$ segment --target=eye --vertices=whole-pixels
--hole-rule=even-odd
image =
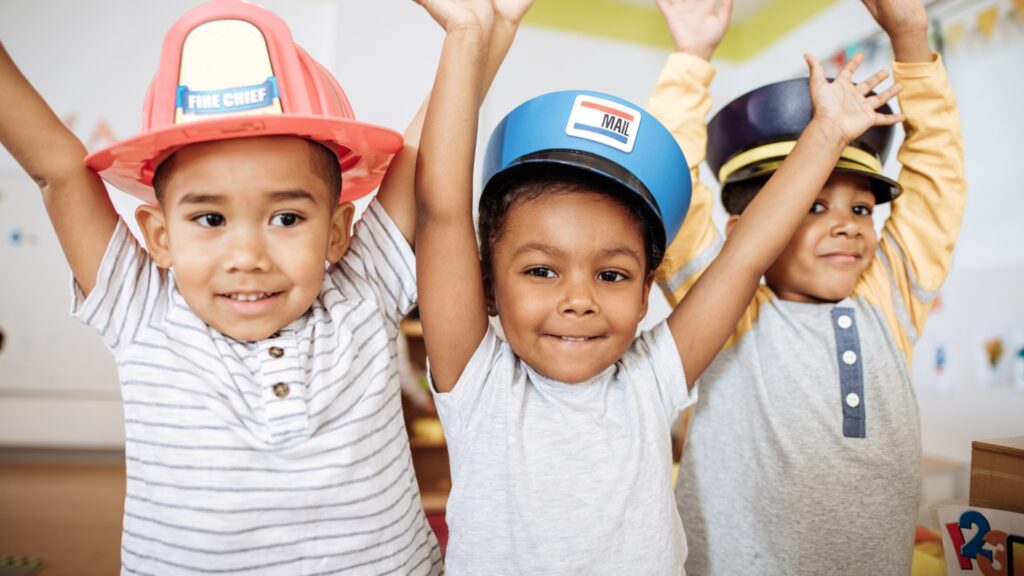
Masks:
[[[625,274],[621,272],[612,270],[607,270],[605,271],[601,271],[597,276],[598,279],[603,282],[620,282],[628,279],[629,277]]]
[[[824,212],[827,208],[824,203],[819,201],[815,201],[810,209],[810,213],[815,214],[819,214]]]
[[[223,226],[226,221],[222,215],[215,213],[205,213],[193,218],[193,221],[203,227],[212,228]]]
[[[546,267],[540,266],[536,266],[538,267],[533,267],[526,270],[526,274],[534,277],[543,278],[555,278],[556,276],[555,272],[551,269]]]
[[[272,217],[270,222],[272,226],[289,227],[293,227],[302,221],[302,217],[293,213],[279,213],[281,214],[276,214]]]
[[[855,215],[862,216],[870,216],[873,212],[873,207],[868,205],[857,205],[852,208]]]

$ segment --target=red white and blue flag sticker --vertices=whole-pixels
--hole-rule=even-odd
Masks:
[[[603,144],[627,153],[632,151],[636,138],[641,118],[640,111],[613,101],[587,95],[577,95],[566,128],[566,133],[571,136],[582,138]]]

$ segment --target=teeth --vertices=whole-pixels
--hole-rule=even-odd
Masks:
[[[562,336],[561,339],[570,342],[584,342],[588,340],[590,338],[586,337],[576,337]]]
[[[252,294],[227,294],[227,297],[233,300],[244,302],[254,302],[269,297],[273,294],[264,292],[266,293]]]

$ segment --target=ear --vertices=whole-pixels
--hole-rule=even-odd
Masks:
[[[485,286],[484,295],[487,316],[494,317],[498,316],[498,308],[492,284],[489,280],[485,279],[484,286]]]
[[[165,215],[160,207],[144,204],[136,209],[135,214],[136,220],[142,232],[149,254],[158,266],[165,269],[171,268],[173,261],[170,250],[168,232]]]
[[[640,320],[647,314],[649,303],[649,296],[655,276],[653,272],[648,275],[644,282],[642,296],[641,309],[639,314]]]
[[[727,237],[741,216],[737,214],[730,214],[726,224],[725,231]]]
[[[332,213],[331,218],[327,251],[327,260],[332,264],[336,264],[346,252],[351,242],[351,232],[352,222],[354,215],[354,205],[350,202],[345,202],[335,207]]]

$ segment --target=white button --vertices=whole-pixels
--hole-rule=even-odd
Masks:
[[[853,365],[857,360],[857,355],[853,350],[848,350],[843,353],[842,358],[843,362],[849,365]]]
[[[860,399],[857,393],[848,393],[845,399],[847,405],[852,408],[856,408],[860,403]]]
[[[847,329],[851,327],[853,322],[850,316],[844,314],[838,317],[837,322],[838,326],[843,329]]]

